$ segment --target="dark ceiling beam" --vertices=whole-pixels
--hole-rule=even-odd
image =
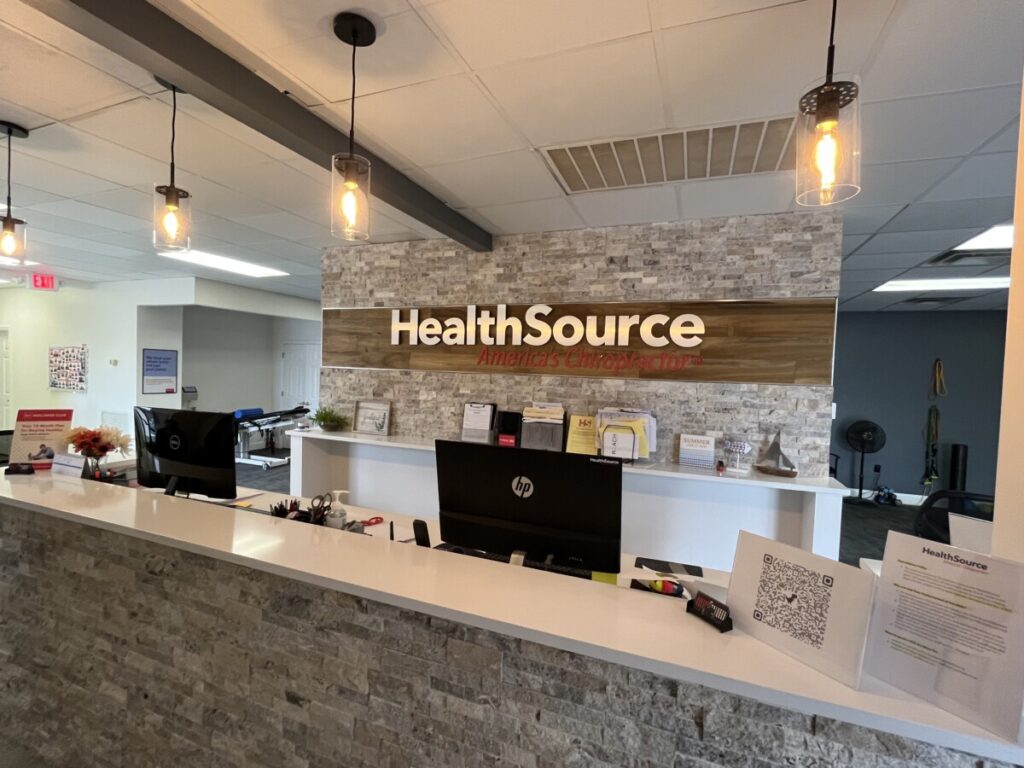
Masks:
[[[349,137],[145,0],[23,0],[27,4],[168,82],[328,170],[332,153],[346,150]],[[493,236],[358,143],[355,150],[372,162],[372,195],[428,226],[477,251],[491,251]],[[339,61],[347,54],[339,42]]]

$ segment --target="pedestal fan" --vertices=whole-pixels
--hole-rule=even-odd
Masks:
[[[874,500],[863,498],[864,482],[864,466],[866,454],[877,452],[883,448],[886,442],[886,435],[882,427],[872,421],[861,420],[855,422],[849,426],[846,432],[846,439],[851,449],[860,453],[858,494],[856,498],[849,498],[844,501],[848,503],[868,505],[875,505]]]

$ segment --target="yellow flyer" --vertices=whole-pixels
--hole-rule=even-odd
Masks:
[[[569,422],[569,431],[566,446],[566,452],[570,453],[590,455],[597,455],[596,422],[594,416],[571,415]]]

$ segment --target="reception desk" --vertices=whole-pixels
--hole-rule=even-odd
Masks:
[[[773,477],[753,472],[745,476],[723,475],[672,464],[636,465],[623,467],[623,549],[658,558],[730,570],[740,529],[802,547],[829,558],[838,559],[844,486],[829,478],[814,479]],[[315,431],[291,431],[291,493],[309,497],[331,489],[349,489],[352,503],[373,508],[387,509],[427,519],[437,518],[439,506],[433,441]]]
[[[484,766],[732,766],[758,755],[759,765],[975,766],[982,759],[1024,763],[1024,749],[874,679],[855,691],[736,631],[723,635],[684,612],[681,602],[664,597],[162,495],[75,479],[41,475],[0,480],[0,736],[41,753],[44,764],[87,766]]]

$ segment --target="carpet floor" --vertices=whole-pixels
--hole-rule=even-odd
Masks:
[[[263,491],[290,494],[290,465],[284,465],[265,470],[258,466],[243,464],[236,464],[236,483],[239,487],[250,488]],[[290,455],[290,450],[278,449],[273,456],[283,458]],[[262,451],[253,451],[254,456],[262,455]]]
[[[887,535],[890,530],[913,534],[913,523],[919,508],[915,506],[867,506],[844,504],[843,511],[840,548],[840,561],[857,566],[860,558],[882,559]]]

